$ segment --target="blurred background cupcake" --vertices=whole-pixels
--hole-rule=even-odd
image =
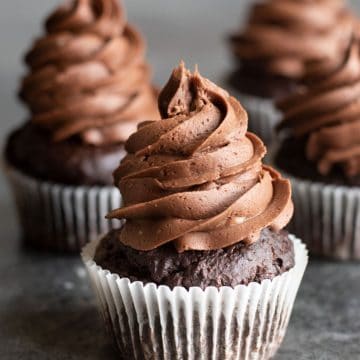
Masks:
[[[238,101],[195,71],[191,73],[180,63],[159,96],[159,109],[164,121],[145,122],[126,144],[127,155],[114,173],[115,183],[122,193],[124,206],[111,212],[108,218],[127,219],[122,227],[109,233],[100,241],[89,244],[83,249],[83,257],[105,321],[121,353],[136,359],[231,359],[270,359],[279,347],[285,334],[295,297],[307,263],[307,254],[304,244],[281,229],[289,222],[293,212],[290,183],[271,168],[261,165],[266,149],[260,139],[247,131],[247,114]]]
[[[351,38],[352,28],[357,19],[346,9],[344,0],[320,0],[316,1],[298,0],[265,0],[256,3],[251,9],[248,22],[240,32],[233,34],[230,39],[231,49],[238,67],[229,77],[230,84],[239,92],[238,97],[249,113],[249,130],[258,134],[267,143],[271,142],[274,127],[279,120],[279,114],[273,105],[275,101],[294,92],[304,76],[305,67],[310,63],[322,64],[331,68],[336,61],[343,56]]]
[[[84,244],[110,228],[110,222],[103,219],[104,214],[120,202],[118,191],[112,186],[112,172],[125,154],[124,142],[136,128],[139,121],[158,118],[156,92],[150,82],[150,70],[144,59],[144,41],[135,28],[127,23],[124,12],[117,0],[77,0],[66,3],[49,16],[45,23],[46,34],[34,42],[26,57],[29,72],[22,81],[20,96],[30,109],[31,115],[28,121],[10,135],[6,146],[5,155],[8,175],[15,197],[26,243],[40,248],[68,251],[78,251]]]
[[[358,40],[354,37],[343,59],[332,71],[319,65],[308,66],[306,77],[307,86],[297,93],[281,101],[278,105],[284,116],[278,127],[283,138],[274,158],[275,165],[291,177],[294,192],[295,214],[291,229],[301,236],[314,254],[343,259],[360,259],[360,122],[360,48]]]

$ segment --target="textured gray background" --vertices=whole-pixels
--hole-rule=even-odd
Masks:
[[[68,359],[117,359],[101,327],[84,271],[78,259],[28,253],[19,248],[18,231],[10,195],[4,179],[0,172],[0,359]],[[155,83],[162,85],[181,58],[190,66],[198,63],[202,73],[216,82],[221,82],[231,65],[225,41],[226,34],[238,27],[250,0],[171,0],[127,0],[126,4],[130,21],[138,25],[148,39],[148,58],[153,66]],[[307,272],[297,300],[285,342],[276,358],[278,360],[360,360],[360,266],[356,264],[341,264],[313,261]],[[31,40],[41,32],[41,20],[57,1],[53,0],[0,0],[0,146],[2,146],[7,132],[25,119],[26,111],[17,101],[15,95],[19,78],[24,71],[20,57],[30,45]],[[352,6],[360,8],[360,0],[353,0]]]

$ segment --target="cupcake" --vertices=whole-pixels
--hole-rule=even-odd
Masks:
[[[291,177],[294,192],[295,214],[292,229],[306,241],[311,251],[315,254],[341,259],[360,259],[360,242],[359,221],[360,189],[360,63],[359,42],[354,38],[341,64],[330,75],[320,66],[311,66],[307,73],[308,86],[297,93],[281,101],[278,105],[284,116],[278,128],[283,138],[274,157],[275,165]]]
[[[111,223],[103,220],[103,214],[120,201],[117,189],[113,187],[112,172],[125,154],[124,143],[130,134],[135,131],[139,122],[158,117],[156,93],[150,82],[150,70],[144,59],[144,41],[135,28],[126,23],[124,12],[115,0],[77,0],[60,7],[48,17],[45,25],[46,34],[35,42],[25,58],[30,71],[21,82],[20,97],[30,109],[30,119],[8,137],[5,154],[10,183],[14,192],[26,244],[45,249],[77,251],[88,241],[109,230]]]
[[[230,43],[233,55],[239,65],[237,70],[230,75],[229,81],[232,86],[239,91],[239,98],[249,112],[249,128],[260,136],[267,143],[271,142],[274,127],[279,120],[279,114],[274,106],[275,101],[294,92],[301,81],[306,65],[310,63],[320,63],[324,66],[333,67],[333,63],[340,60],[350,41],[354,18],[345,7],[344,0],[320,0],[316,1],[300,0],[270,0],[256,3],[252,9],[247,24],[242,31],[230,37]]]
[[[191,73],[182,64],[173,71],[169,81],[159,95],[159,109],[163,120],[143,123],[128,140],[125,147],[128,153],[114,173],[115,182],[122,194],[124,206],[109,212],[108,219],[127,219],[121,228],[110,232],[100,240],[87,245],[82,254],[106,324],[121,353],[135,359],[270,359],[279,347],[284,336],[296,294],[307,263],[307,251],[300,241],[282,230],[292,216],[293,208],[290,183],[274,170],[261,162],[266,150],[260,139],[247,131],[247,114],[237,100],[198,73]]]

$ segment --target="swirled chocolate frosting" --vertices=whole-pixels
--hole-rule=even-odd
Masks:
[[[358,40],[353,40],[341,66],[334,72],[322,78],[323,71],[321,67],[312,66],[309,70],[307,76],[309,84],[302,92],[291,96],[278,104],[285,117],[279,126],[279,130],[288,130],[291,136],[307,138],[306,155],[309,160],[317,162],[317,168],[320,174],[325,175],[329,173],[336,164],[342,167],[346,175],[350,177],[360,174],[360,55],[359,50],[360,46]]]
[[[339,62],[350,41],[354,19],[350,13],[345,9],[343,0],[270,0],[257,3],[253,8],[248,23],[242,33],[231,36],[231,44],[234,55],[240,61],[270,74],[282,76],[293,79],[300,79],[304,73],[306,64],[316,62],[323,62],[330,68]]]
[[[96,145],[123,142],[136,130],[138,122],[158,118],[155,93],[150,83],[150,70],[144,59],[144,43],[139,33],[127,23],[123,11],[116,0],[75,0],[57,9],[46,21],[46,34],[36,41],[26,57],[26,62],[31,71],[23,80],[20,95],[29,107],[32,114],[31,121],[35,124],[49,130],[56,141],[64,140],[74,136],[80,137],[84,142]]]
[[[159,97],[159,109],[163,120],[143,123],[125,144],[128,154],[114,173],[115,183],[122,193],[124,206],[110,213],[108,218],[125,218],[126,222],[121,232],[120,241],[126,245],[139,250],[150,250],[172,241],[179,253],[185,250],[207,250],[224,248],[241,241],[251,243],[257,240],[262,229],[270,227],[276,230],[283,228],[291,218],[293,209],[290,184],[271,168],[261,165],[266,150],[260,139],[247,131],[247,114],[237,100],[198,73],[189,73],[181,63],[174,71]]]

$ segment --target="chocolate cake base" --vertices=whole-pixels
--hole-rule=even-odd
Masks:
[[[177,253],[174,246],[170,243],[151,251],[138,251],[124,245],[119,240],[120,229],[112,231],[101,240],[95,255],[95,262],[103,268],[117,274],[121,277],[126,277],[133,281],[139,280],[145,283],[153,282],[159,285],[166,285],[170,287],[181,286],[188,288],[195,286],[203,288],[210,286],[220,287],[225,286],[233,287],[240,284],[248,284],[252,282],[260,282],[266,279],[272,279],[294,267],[294,252],[293,245],[286,230],[276,233],[267,228],[263,230],[259,239],[251,245],[246,245],[241,242],[224,249],[205,251],[188,251],[181,253]]]
[[[279,76],[269,74],[255,68],[247,66],[241,66],[228,76],[228,82],[232,87],[245,94],[261,98],[268,99],[279,100],[284,97],[289,95],[289,93],[295,92],[297,88],[297,84],[294,80]]]
[[[306,139],[302,138],[302,139],[287,138],[282,143],[278,151],[275,156],[274,162],[277,167],[291,175],[306,180],[312,180],[310,181],[343,186],[360,186],[360,175],[350,178],[346,177],[342,169],[335,166],[329,174],[325,176],[321,175],[317,170],[315,162],[311,162],[306,158],[304,149],[306,148]]]
[[[8,162],[24,173],[37,179],[71,185],[112,185],[113,181],[112,173],[126,153],[123,144],[118,144],[98,147],[86,144],[75,138],[72,138],[65,141],[57,142],[52,141],[49,133],[27,121],[25,125],[13,132],[10,136],[5,149],[5,155]]]

